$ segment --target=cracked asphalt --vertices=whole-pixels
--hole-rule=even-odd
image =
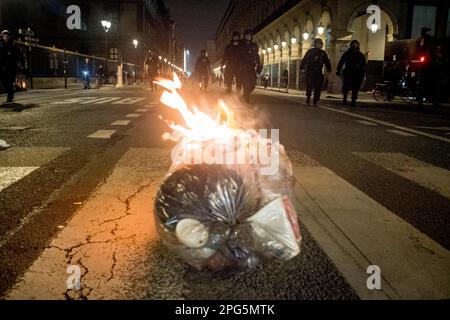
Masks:
[[[72,92],[66,96],[58,94],[22,110],[0,110],[0,137],[12,145],[11,149],[0,152],[0,167],[17,165],[38,168],[0,191],[0,294],[2,299],[236,299],[258,300],[279,299],[356,299],[360,297],[343,273],[346,267],[339,266],[324,242],[319,243],[315,233],[300,218],[302,238],[301,254],[284,264],[270,263],[247,271],[214,273],[192,269],[161,244],[154,225],[153,210],[154,197],[169,168],[171,144],[162,140],[162,133],[168,130],[165,122],[160,119],[180,119],[173,110],[158,105],[148,106],[158,100],[158,95],[142,89],[113,90],[107,88],[98,91]],[[281,141],[288,150],[294,165],[318,168],[325,166],[445,248],[449,246],[448,232],[450,203],[444,192],[431,191],[368,161],[373,158],[363,152],[396,151],[410,154],[414,157],[448,170],[449,148],[442,143],[424,138],[413,141],[391,136],[378,128],[360,128],[345,115],[336,114],[326,110],[314,110],[294,101],[288,101],[255,92],[256,110],[238,108],[238,117],[252,127],[281,128]],[[131,105],[75,103],[66,105],[53,103],[75,98],[116,97],[136,96],[146,99]],[[67,288],[69,266],[79,267],[81,274],[81,290]],[[88,139],[93,132],[106,129],[117,130],[108,139]],[[422,124],[415,111],[404,111],[404,124]],[[376,115],[382,120],[388,120],[388,110],[379,113],[371,107],[354,113]],[[427,125],[443,125],[449,118],[445,114],[422,121]],[[220,96],[212,93],[205,97],[199,95],[193,98],[200,106],[208,100],[215,100]],[[132,120],[124,127],[111,127],[112,122],[124,119]],[[148,110],[135,119],[126,117],[147,106]],[[31,94],[22,98],[24,107],[33,100]],[[240,104],[232,95],[224,98],[230,103]],[[398,164],[404,158],[394,157]],[[429,214],[420,216],[425,208]],[[386,192],[387,186],[396,192]],[[400,111],[394,110],[396,117]]]

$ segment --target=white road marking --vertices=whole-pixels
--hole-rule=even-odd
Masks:
[[[117,131],[115,130],[99,130],[87,137],[91,138],[108,139]]]
[[[29,174],[39,168],[40,167],[29,166],[26,166],[22,167],[0,167],[0,191],[1,191]]]
[[[397,129],[409,132],[415,134],[427,137],[433,139],[445,142],[450,143],[450,139],[443,137],[435,135],[409,128],[397,125],[384,121],[379,120],[369,117],[342,110],[333,107],[329,105],[320,105],[319,108],[320,108],[344,114],[361,119],[373,122],[378,124],[396,128]],[[274,96],[275,97],[282,100],[293,101],[291,102],[302,103],[296,100],[289,98]]]
[[[61,101],[53,102],[50,104],[71,104],[87,102],[88,103],[94,100],[98,99],[98,97],[77,97],[79,98],[74,98],[68,99]]]
[[[141,114],[137,114],[134,113],[126,115],[127,118],[136,118],[140,117]]]
[[[421,126],[417,126],[414,128],[424,129],[439,130],[446,131],[450,131],[450,127],[433,127]]]
[[[33,102],[39,100],[43,100],[57,98],[68,96],[77,95],[81,93],[79,92],[74,92],[76,93],[62,94],[64,95],[50,96],[46,96],[32,97],[25,99],[16,100],[17,103],[26,103],[27,101],[31,101]]]
[[[82,104],[91,104],[95,103],[100,102],[105,99],[103,98],[93,98],[93,99],[83,102],[79,103]]]
[[[378,126],[378,124],[376,124],[376,123],[363,120],[354,120],[357,122],[365,125],[372,126]]]
[[[350,112],[345,111],[334,108],[330,106],[319,106],[319,109],[320,108],[344,114],[369,121],[371,121],[378,124],[387,126],[415,134],[438,140],[445,142],[450,143],[450,139],[443,137],[431,134],[421,131],[397,125],[388,122],[375,119],[370,117],[364,116]],[[289,99],[289,100],[294,101],[296,100],[293,100]]]
[[[119,97],[106,97],[101,100],[103,101],[96,102],[93,104],[102,104],[115,101],[122,98]]]
[[[132,121],[128,120],[120,120],[116,121],[112,123],[111,122],[111,126],[126,126]]]
[[[409,137],[416,137],[416,135],[403,131],[399,130],[386,130],[389,132],[399,135]]]
[[[294,170],[297,183],[296,192],[299,217],[313,237],[317,241],[362,299],[447,299],[450,295],[450,289],[448,285],[450,265],[450,256],[449,251],[409,224],[327,168],[322,166],[310,166],[294,161]],[[369,290],[366,285],[368,277],[366,270],[369,265],[380,266],[382,279],[381,290]]]
[[[127,104],[129,105],[137,103],[146,99],[147,98],[130,97],[129,98],[125,98],[119,101],[113,102],[113,104]]]
[[[386,169],[396,174],[412,181],[430,190],[438,193],[450,199],[450,171],[442,168],[436,167],[428,163],[416,159],[400,153],[372,153],[354,152],[354,154]]]
[[[134,112],[144,113],[150,111],[147,109],[138,109]]]

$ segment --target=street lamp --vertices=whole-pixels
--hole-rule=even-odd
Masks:
[[[138,45],[138,40],[134,39],[133,41],[133,45],[134,45],[136,49]]]
[[[325,28],[322,23],[322,21],[318,27],[317,31],[320,36],[324,34]]]
[[[264,49],[263,48],[262,53],[265,55],[267,51]]]
[[[287,46],[287,42],[285,41],[284,40],[281,44],[283,49],[284,48]]]
[[[108,39],[107,34],[109,31],[111,27],[111,22],[106,20],[102,20],[101,23],[102,26],[105,32],[105,52],[106,50],[105,57],[105,72],[106,80],[108,80],[108,54],[109,56],[108,47]]]
[[[297,38],[293,37],[292,36],[291,41],[292,45],[295,45],[297,41]]]
[[[270,48],[267,48],[268,53],[271,53],[272,49],[273,48],[268,47]]]
[[[305,29],[305,32],[303,34],[303,38],[306,42],[309,38],[309,34]]]
[[[376,20],[374,20],[371,25],[371,29],[372,33],[374,33],[375,34],[379,28],[379,25],[374,21]]]
[[[276,51],[280,48],[279,47],[276,43],[274,46],[274,50]]]

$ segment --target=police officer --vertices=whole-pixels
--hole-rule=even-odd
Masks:
[[[236,79],[237,88],[241,87],[240,71],[240,49],[239,45],[240,39],[240,33],[237,31],[233,31],[232,36],[231,43],[225,47],[224,55],[222,60],[221,67],[224,73],[224,77],[226,88],[226,93],[231,93],[233,80]]]
[[[3,30],[0,35],[0,82],[7,94],[7,103],[13,102],[14,98],[14,86],[17,73],[18,65],[20,61],[20,52],[17,46],[14,45],[12,33],[7,30]]]
[[[311,101],[310,102],[312,91],[314,91],[314,106],[318,106],[317,105],[320,99],[324,78],[323,70],[324,66],[329,74],[332,71],[330,62],[326,52],[322,49],[323,47],[323,41],[319,38],[314,40],[313,48],[309,49],[305,55],[302,61],[300,68],[302,72],[306,72],[307,89],[306,93],[307,99],[307,104],[310,105]]]
[[[197,79],[198,83],[201,84],[201,88],[205,91],[207,90],[209,82],[209,76],[211,72],[211,68],[209,59],[207,56],[207,52],[203,49],[200,56],[197,60],[195,66],[195,72]]]
[[[148,79],[150,86],[150,87],[152,91],[157,90],[157,85],[153,82],[160,73],[160,63],[159,59],[153,51],[154,50],[149,50],[148,55],[146,59],[145,65]]]
[[[358,93],[364,78],[365,73],[366,61],[364,54],[360,52],[360,45],[357,40],[353,40],[350,44],[350,48],[344,53],[339,62],[337,68],[337,75],[341,77],[341,70],[345,64],[345,68],[342,74],[343,76],[343,85],[342,89],[343,95],[343,104],[346,105],[347,103],[348,94],[349,90],[352,90],[352,97],[351,106],[354,107],[356,106],[356,101],[358,97]]]
[[[255,89],[257,76],[262,70],[262,66],[258,52],[258,46],[252,41],[253,33],[250,29],[244,32],[244,39],[240,42],[241,64],[241,76],[243,88],[244,93],[243,94],[244,99],[248,104],[250,101],[250,96],[251,92]]]

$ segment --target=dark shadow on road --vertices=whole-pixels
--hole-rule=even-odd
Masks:
[[[21,112],[24,110],[35,108],[40,106],[39,104],[27,103],[28,104],[12,103],[5,103],[1,105],[0,104],[0,108],[5,109],[9,111],[17,112]]]

